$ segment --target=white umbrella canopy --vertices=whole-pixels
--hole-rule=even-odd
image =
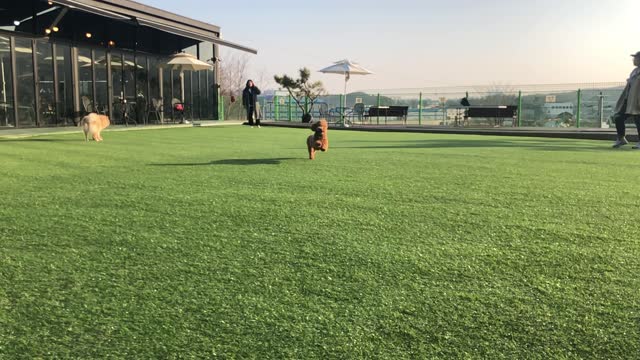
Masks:
[[[212,68],[212,65],[198,59],[194,56],[190,54],[184,53],[177,53],[169,58],[162,66],[173,70],[184,71],[192,71],[207,70]]]
[[[332,65],[323,69],[319,70],[319,72],[328,73],[343,74],[348,78],[345,80],[348,80],[349,75],[366,75],[374,73],[355,62],[354,62],[347,59],[336,62]]]
[[[181,89],[181,101],[184,102],[184,71],[192,71],[209,70],[214,66],[198,59],[194,56],[190,54],[184,53],[178,53],[171,56],[161,67],[168,68],[168,69],[180,71]]]
[[[374,73],[363,67],[357,63],[346,59],[340,61],[334,62],[334,64],[318,71],[323,73],[340,74],[344,75],[345,79],[344,92],[344,104],[341,104],[341,106],[346,107],[346,95],[347,83],[351,75],[368,75]],[[344,117],[342,122],[344,123]]]

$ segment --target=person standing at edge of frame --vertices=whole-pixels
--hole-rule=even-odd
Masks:
[[[632,149],[640,149],[640,51],[631,55],[633,58],[633,63],[636,68],[632,71],[625,87],[616,105],[613,118],[616,125],[617,137],[616,141],[613,145],[613,148],[618,148],[629,143],[625,137],[626,128],[625,127],[625,121],[628,119],[633,119],[638,131],[639,141]]]
[[[258,128],[260,127],[260,115],[259,110],[257,107],[257,96],[261,94],[261,92],[258,87],[254,84],[252,80],[248,80],[242,94],[243,105],[247,113],[248,124],[253,127],[255,117],[255,122]]]

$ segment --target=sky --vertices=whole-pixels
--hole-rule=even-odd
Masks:
[[[264,88],[276,88],[272,75],[296,75],[299,68],[306,67],[312,71],[311,80],[321,80],[330,93],[342,93],[345,79],[339,75],[323,74],[316,71],[340,60],[349,58],[375,73],[371,75],[350,77],[349,91],[372,89],[398,89],[477,85],[559,84],[570,83],[620,82],[625,80],[633,68],[630,54],[640,50],[640,0],[510,0],[457,0],[453,1],[411,0],[356,0],[292,1],[288,0],[252,1],[182,0],[136,0],[145,4],[220,26],[223,39],[257,49],[259,55],[249,55],[249,68],[247,77],[260,80],[266,84],[256,84]],[[221,60],[244,54],[236,50],[222,49]]]

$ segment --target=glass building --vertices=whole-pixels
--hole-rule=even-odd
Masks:
[[[194,119],[217,119],[218,64],[216,60],[220,45],[254,53],[255,50],[220,39],[219,27],[128,0],[5,0],[0,2],[0,129],[13,128],[67,126],[75,124],[80,116],[90,112],[109,114],[113,123],[119,124],[131,121],[142,124],[175,120],[175,102],[184,103],[184,117]],[[210,70],[190,71],[180,71],[164,65],[172,54],[184,52],[212,65]]]

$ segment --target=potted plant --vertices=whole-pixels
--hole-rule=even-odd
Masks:
[[[306,68],[301,68],[299,72],[300,77],[296,79],[290,77],[286,75],[278,76],[279,75],[274,76],[274,80],[280,85],[287,90],[303,113],[302,118],[302,122],[307,123],[311,121],[312,117],[311,113],[316,100],[321,96],[325,94],[325,90],[321,81],[311,82],[309,81],[310,75],[310,70]],[[304,101],[306,97],[307,102]]]

